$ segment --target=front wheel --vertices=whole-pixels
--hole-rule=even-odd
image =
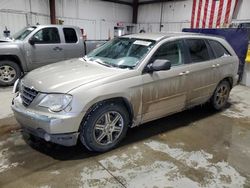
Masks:
[[[125,137],[128,127],[129,121],[129,117],[128,113],[126,109],[123,105],[113,102],[108,103],[104,103],[96,106],[88,115],[86,119],[82,124],[80,132],[80,139],[83,144],[88,149],[92,151],[103,152],[110,150],[117,146],[120,141]]]
[[[231,88],[229,82],[225,80],[221,82],[220,83],[215,90],[214,94],[211,99],[211,103],[214,109],[219,110],[223,109],[227,103],[229,96]]]
[[[3,60],[5,61],[0,61],[0,86],[8,86],[13,85],[16,80],[21,76],[21,70],[20,68],[15,62],[7,60]]]

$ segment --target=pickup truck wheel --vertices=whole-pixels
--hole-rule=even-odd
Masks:
[[[85,121],[81,127],[80,134],[80,139],[83,144],[89,150],[99,152],[104,152],[112,149],[117,146],[120,141],[125,137],[128,128],[129,120],[129,116],[126,108],[118,103],[110,102],[112,103],[104,103],[96,106],[88,115]]]
[[[21,72],[20,68],[15,62],[7,60],[3,60],[5,61],[0,61],[0,86],[8,86],[13,85],[16,80],[21,76]]]
[[[225,80],[221,82],[220,83],[215,90],[215,91],[211,99],[211,103],[213,108],[217,110],[220,110],[224,108],[227,103],[229,96],[231,88],[229,82]]]

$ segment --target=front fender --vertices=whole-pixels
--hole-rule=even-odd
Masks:
[[[0,57],[10,57],[15,59],[19,61],[17,62],[24,72],[28,71],[28,70],[24,55],[22,52],[22,43],[8,42],[4,43],[3,42],[0,46]]]

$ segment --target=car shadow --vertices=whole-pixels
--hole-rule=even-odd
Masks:
[[[199,106],[162,118],[139,126],[128,130],[126,138],[120,143],[118,147],[125,146],[136,142],[141,141],[156,135],[170,131],[176,129],[187,126],[194,122],[207,117],[214,115],[219,112],[212,109],[208,104],[204,104],[206,105]],[[42,140],[24,139],[31,147],[37,151],[47,155],[57,160],[65,161],[68,160],[79,160],[99,155],[100,153],[93,152],[89,151],[79,142],[76,146],[70,147],[66,147],[52,143],[48,143]],[[226,109],[231,107],[231,103],[227,103]]]

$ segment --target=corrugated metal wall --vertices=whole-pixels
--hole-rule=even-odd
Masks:
[[[147,5],[142,5],[139,7],[138,24],[137,31],[143,29],[148,32],[155,31],[159,32],[160,25],[161,11],[161,7],[163,4],[162,21],[162,31],[180,31],[184,28],[189,28],[190,26],[192,7],[193,0],[180,0],[173,2],[158,3]],[[250,0],[239,0],[240,5],[239,9],[233,17],[233,22],[250,21],[250,13],[249,9],[250,5]]]
[[[87,34],[88,39],[107,39],[109,35],[113,36],[114,30],[114,26],[119,22],[123,22],[124,26],[131,25],[132,19],[132,7],[98,0],[56,0],[56,15],[58,19],[64,20],[64,24],[75,25],[84,29]],[[0,0],[0,38],[3,34],[3,30],[7,27],[10,30],[12,34],[29,24],[50,24],[49,11],[49,0]],[[190,27],[190,23],[192,4],[193,0],[182,0],[184,1],[167,2],[163,3],[162,24],[162,31],[180,31],[185,27]],[[161,9],[162,3],[154,3],[156,4],[144,5],[139,6],[138,19],[138,24],[136,28],[137,33],[142,29],[148,32],[159,32],[160,25]],[[234,22],[248,20],[250,20],[250,13],[249,8],[250,4],[250,0],[242,0],[242,2],[238,12],[234,17]]]
[[[139,30],[143,29],[148,32],[159,32],[160,28],[161,10],[162,8],[162,31],[180,31],[185,27],[189,27],[190,23],[191,13],[192,4],[192,0],[187,0],[183,1],[170,2],[162,3],[157,3],[149,5],[142,5],[139,7],[138,22],[138,30]]]
[[[87,34],[88,39],[107,39],[109,35],[113,36],[114,28],[118,22],[122,22],[124,26],[131,25],[132,17],[132,7],[125,5],[121,5],[113,3],[100,1],[101,0],[56,0],[56,13],[57,19],[63,20],[65,25],[75,25],[80,27],[84,29]],[[3,30],[7,27],[11,32],[13,34],[22,28],[28,25],[41,24],[50,24],[49,9],[49,0],[0,0],[0,37],[4,36],[3,35]]]

